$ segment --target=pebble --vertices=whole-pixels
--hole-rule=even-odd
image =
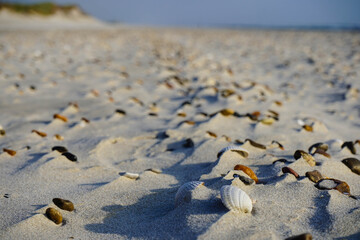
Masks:
[[[61,146],[54,146],[52,149],[52,151],[57,151],[61,153],[68,152],[68,151],[65,147]]]
[[[219,111],[223,116],[229,116],[234,114],[236,112],[234,110],[226,108],[227,109],[223,109]]]
[[[256,142],[250,139],[245,139],[245,142],[247,142],[247,141],[254,147],[262,149],[266,149],[266,146],[262,144]]]
[[[126,111],[125,111],[121,109],[116,109],[115,112],[116,113],[120,115],[126,115]]]
[[[193,148],[194,147],[194,143],[191,138],[187,138],[189,139],[186,139],[184,145],[183,143],[183,147],[188,148]]]
[[[61,209],[68,211],[72,211],[74,210],[74,206],[72,202],[71,201],[59,198],[56,198],[52,199],[53,203],[58,207]]]
[[[349,167],[351,171],[359,175],[360,175],[360,161],[358,159],[354,158],[345,158],[347,159],[343,159],[342,162],[348,167]]]
[[[323,179],[323,177],[319,171],[315,170],[313,171],[309,171],[305,173],[306,177],[308,177],[312,182],[316,183],[321,180]]]
[[[58,114],[54,114],[53,117],[54,119],[58,119],[64,121],[62,122],[67,122],[68,120],[65,116]]]
[[[46,216],[52,221],[57,224],[61,224],[63,219],[61,213],[57,210],[53,208],[49,207],[51,208],[47,208],[46,212]]]
[[[213,132],[209,131],[205,132],[212,137],[217,138],[217,135]]]
[[[3,151],[7,153],[12,156],[15,156],[16,155],[16,151],[10,149],[4,148],[3,147]]]
[[[73,154],[69,152],[63,152],[62,155],[64,156],[69,160],[74,162],[77,161],[77,157]]]
[[[30,132],[35,133],[42,137],[46,137],[48,135],[44,132],[42,132],[37,130],[33,130]]]
[[[356,154],[356,150],[353,142],[349,141],[345,142],[344,142],[341,147],[343,149],[345,147],[347,147],[350,151],[352,154]]]
[[[299,175],[296,171],[289,167],[283,167],[282,170],[283,173],[289,173],[293,175],[297,178],[301,177]]]
[[[161,169],[153,168],[149,168],[151,169],[146,169],[146,171],[150,171],[158,174],[162,173],[162,170]]]
[[[245,173],[252,179],[257,183],[258,183],[258,178],[251,168],[248,167],[244,165],[239,164],[234,167],[234,170],[239,170],[244,172]]]
[[[290,237],[285,239],[286,240],[312,240],[312,235],[309,233],[306,233],[302,234]]]
[[[250,178],[248,178],[244,176],[236,174],[234,174],[233,177],[236,178],[236,177],[240,179],[245,185],[251,185],[255,184],[255,180],[254,180]]]
[[[309,154],[302,150],[297,150],[296,152],[295,150],[294,156],[295,160],[297,160],[302,157],[310,166],[315,166],[316,164],[316,162],[314,158]]]

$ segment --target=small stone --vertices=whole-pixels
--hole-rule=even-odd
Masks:
[[[341,182],[342,184],[342,181],[334,179],[323,179],[319,181],[314,185],[319,189],[324,190],[328,190],[335,189]]]
[[[57,210],[53,208],[49,207],[51,208],[47,208],[46,212],[46,216],[52,221],[57,224],[61,224],[63,219],[61,213]]]
[[[213,132],[209,131],[205,132],[210,136],[216,138],[217,138],[217,135]]]
[[[342,162],[348,167],[349,167],[351,171],[359,175],[360,175],[360,161],[358,159],[354,158],[345,158],[347,159],[343,159]]]
[[[289,167],[283,167],[282,170],[283,173],[289,173],[293,175],[297,178],[301,177],[299,175],[296,171]]]
[[[341,147],[342,148],[347,147],[350,151],[352,154],[356,154],[356,150],[353,142],[349,141],[348,142],[344,142]]]
[[[194,143],[191,138],[187,138],[189,139],[186,139],[184,145],[183,143],[183,147],[188,148],[193,148],[194,147]]]
[[[64,156],[69,160],[74,162],[77,161],[77,157],[73,154],[69,152],[65,152],[61,154]]]
[[[74,210],[74,206],[72,202],[71,201],[59,198],[55,198],[52,200],[55,205],[61,209],[68,211],[72,211]]]
[[[6,135],[6,131],[4,129],[0,129],[0,136],[5,136]]]
[[[120,109],[116,109],[115,112],[116,113],[120,115],[126,115],[126,112],[124,110]]]
[[[43,132],[36,130],[32,130],[32,133],[35,133],[42,137],[46,137],[48,135],[44,132]]]
[[[327,151],[329,147],[328,146],[327,144],[323,143],[319,142],[321,143],[316,143],[309,147],[308,151],[310,152],[308,153],[314,154],[318,148],[319,149],[320,149],[324,151],[325,152]]]
[[[9,149],[5,148],[3,148],[3,151],[7,153],[12,156],[15,156],[16,155],[16,151],[14,150]]]
[[[65,139],[61,136],[62,135],[57,134],[54,135],[55,139],[61,141]]]
[[[68,151],[65,147],[61,146],[54,146],[52,149],[52,151],[57,151],[61,153],[68,152]]]
[[[245,185],[251,185],[255,184],[255,180],[252,179],[241,175],[235,174],[233,176],[235,179],[236,177],[240,179]]]
[[[308,177],[312,182],[317,183],[319,181],[323,179],[323,177],[319,171],[315,170],[313,171],[309,171],[305,173],[306,177]]]
[[[256,142],[250,139],[246,139],[245,142],[247,142],[247,141],[254,147],[262,149],[266,149],[266,146],[262,144]]]
[[[146,169],[146,171],[150,171],[158,174],[162,173],[162,170],[161,169],[153,168],[149,168],[151,169]]]
[[[62,122],[67,122],[68,120],[65,116],[58,114],[54,114],[53,117],[54,119],[58,119],[64,121]]]
[[[223,109],[219,111],[223,116],[229,116],[234,114],[236,112],[234,110],[226,108],[227,109]]]
[[[312,235],[309,233],[306,233],[302,234],[290,237],[285,239],[286,240],[312,240]]]
[[[311,132],[313,132],[313,127],[309,125],[305,125],[307,124],[303,125],[303,127],[306,131]]]
[[[309,154],[302,150],[297,150],[296,152],[295,150],[294,157],[297,161],[299,158],[303,158],[310,166],[315,166],[316,164],[316,162],[314,158]]]

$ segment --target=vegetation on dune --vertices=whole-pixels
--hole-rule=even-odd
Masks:
[[[50,2],[43,2],[31,4],[15,3],[8,3],[0,1],[0,10],[3,9],[7,9],[14,12],[22,14],[38,14],[42,15],[47,16],[54,14],[57,12],[61,12],[67,14],[69,14],[73,9],[77,9],[79,10],[84,14],[85,14],[78,6],[73,4],[67,5],[58,5],[54,3]]]

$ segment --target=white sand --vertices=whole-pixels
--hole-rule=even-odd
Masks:
[[[330,239],[335,238],[360,239],[360,201],[349,197],[336,190],[319,190],[305,175],[306,171],[318,170],[325,176],[347,182],[354,197],[360,196],[360,178],[340,161],[351,156],[359,159],[360,145],[355,145],[358,154],[354,155],[347,149],[340,149],[341,142],[360,140],[360,99],[357,91],[360,87],[360,35],[355,33],[201,30],[183,30],[126,28],[121,30],[73,31],[52,32],[44,31],[6,31],[0,33],[0,123],[6,132],[0,139],[0,148],[9,148],[18,152],[14,157],[4,152],[0,154],[0,238],[5,239],[201,239],[281,239],[308,232],[316,239]],[[254,202],[252,213],[234,213],[225,208],[220,199],[219,189],[225,184],[232,184],[244,190]],[[207,118],[199,113],[211,114],[225,108],[231,108],[241,115],[258,111],[266,115],[270,109],[279,113],[279,120],[269,126],[245,117],[215,115]],[[298,148],[306,151],[313,143],[328,142],[330,159],[318,154],[313,155],[320,165],[312,167],[302,159],[295,161],[293,154]],[[64,220],[63,225],[56,225],[43,214],[49,206],[59,209],[51,202],[56,197],[72,200],[76,209],[73,213],[61,210]],[[251,168],[259,178],[259,184],[247,186],[230,176],[222,177],[237,164],[242,164]],[[182,184],[195,180],[204,181],[205,185],[194,189],[191,201],[174,208],[175,193]],[[247,142],[243,146],[250,154],[246,159],[231,151],[226,152],[217,160],[217,154],[221,149],[248,138],[266,145],[266,150],[253,147]],[[64,146],[78,157],[78,162],[72,162],[51,149],[55,145]],[[305,131],[297,122],[298,118],[314,126],[314,132]],[[280,170],[286,165],[300,174],[299,179]],[[232,89],[237,93],[227,98],[220,96],[223,89]],[[139,173],[139,179],[133,180],[122,176],[124,172]],[[57,113],[69,118],[67,123],[52,117]],[[182,146],[189,137],[194,143],[194,147],[186,148]],[[285,147],[284,151],[270,143],[275,139]],[[33,129],[47,133],[44,138],[32,133]],[[293,163],[271,163],[282,157]],[[78,102],[79,109],[69,106],[68,102]],[[149,168],[162,169],[162,174],[153,173]],[[127,112],[124,116],[114,112],[117,108]],[[55,133],[64,137],[63,141],[55,140]],[[182,122],[186,120],[196,121],[194,126]],[[88,125],[81,120],[82,116],[91,121]],[[215,132],[216,138],[210,136],[207,131]],[[165,131],[169,138],[159,137]],[[186,113],[186,117],[177,116],[177,113]],[[188,100],[192,105],[181,105]],[[282,107],[274,103],[281,100]]]

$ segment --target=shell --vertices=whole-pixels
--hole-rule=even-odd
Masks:
[[[230,151],[235,152],[239,154],[245,158],[247,158],[249,154],[249,152],[243,148],[242,148],[238,146],[229,146],[224,148],[218,152],[217,157],[220,158],[226,151]]]
[[[151,172],[159,174],[163,172],[162,171],[161,169],[153,168],[149,168],[151,169],[146,169],[146,171],[151,171]]]
[[[126,172],[122,175],[125,177],[129,178],[130,179],[134,179],[135,180],[139,178],[139,174],[135,173]]]
[[[344,142],[341,147],[342,148],[347,147],[350,151],[352,154],[356,154],[356,150],[353,142],[349,141],[348,142]]]
[[[74,206],[72,202],[71,201],[59,198],[55,198],[52,200],[55,205],[61,209],[68,211],[72,211],[74,210]]]
[[[347,159],[343,159],[342,161],[345,165],[351,169],[351,171],[359,175],[360,175],[360,161],[358,159],[354,158],[345,158]]]
[[[235,111],[232,109],[231,109],[225,108],[227,109],[223,109],[218,112],[220,113],[224,116],[227,116],[234,115]]]
[[[309,171],[305,173],[306,177],[308,177],[312,182],[316,183],[321,180],[323,179],[323,177],[319,171],[315,170],[313,171]]]
[[[265,118],[260,121],[262,123],[266,125],[272,125],[275,121],[275,119],[271,117],[267,117],[269,118]]]
[[[46,137],[48,135],[44,132],[43,132],[33,129],[35,130],[30,131],[33,133],[35,133],[42,137]]]
[[[327,151],[329,147],[328,144],[324,143],[319,142],[321,143],[316,143],[309,147],[309,150],[308,148],[309,153],[314,154],[318,148],[319,149],[320,149],[324,151],[325,152]]]
[[[54,119],[58,119],[64,121],[62,122],[67,122],[68,120],[65,116],[58,114],[54,114],[53,117]]]
[[[59,146],[54,146],[52,149],[52,151],[58,151],[60,153],[68,152],[69,151],[65,148],[67,147]]]
[[[284,239],[287,240],[311,240],[313,239],[311,234],[309,233],[305,233],[303,234],[294,236]]]
[[[315,166],[316,164],[316,162],[314,158],[309,154],[302,150],[297,150],[296,152],[295,150],[294,157],[297,161],[299,158],[303,158],[310,166]]]
[[[62,155],[64,156],[69,160],[75,162],[77,161],[77,156],[69,152],[63,152]]]
[[[176,207],[180,205],[184,202],[189,202],[191,201],[191,197],[192,191],[201,185],[204,185],[204,182],[198,181],[192,181],[184,184],[179,188],[175,196],[175,207]]]
[[[297,178],[301,177],[299,175],[296,171],[289,167],[283,167],[282,170],[283,173],[289,173],[293,175]]]
[[[54,137],[55,139],[60,141],[64,140],[64,137],[58,134],[55,134]]]
[[[205,132],[210,136],[216,138],[217,138],[217,135],[213,132],[209,131]]]
[[[234,170],[240,170],[247,174],[247,175],[257,183],[258,183],[258,178],[254,172],[253,173],[252,169],[244,165],[239,164],[234,167]]]
[[[266,149],[266,146],[262,144],[256,142],[250,139],[245,139],[245,142],[247,142],[247,141],[254,147],[262,149]]]
[[[53,208],[49,207],[51,208],[47,208],[46,212],[46,216],[55,223],[58,224],[62,223],[63,218],[62,217],[61,213],[57,210]]]
[[[244,191],[237,187],[229,185],[225,185],[221,187],[220,192],[222,203],[231,211],[250,213],[252,210],[252,202],[250,198]]]
[[[3,148],[3,151],[7,153],[12,156],[15,156],[16,155],[16,151],[11,149]]]

